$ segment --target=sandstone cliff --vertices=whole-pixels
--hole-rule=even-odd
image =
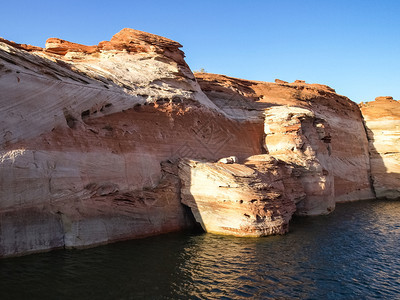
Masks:
[[[298,81],[290,83],[279,80],[273,83],[237,79],[221,75],[198,73],[194,76],[185,61],[179,43],[162,37],[131,29],[124,29],[110,39],[92,47],[53,38],[49,39],[43,48],[0,40],[0,257],[64,247],[82,247],[186,229],[196,220],[208,231],[241,236],[257,236],[286,233],[291,214],[310,215],[325,214],[333,210],[336,202],[373,198],[368,142],[358,105],[326,86]],[[378,166],[373,155],[371,160],[375,190],[397,196],[398,188],[391,185],[398,177],[386,176],[387,171],[398,173],[390,150],[398,144],[382,146],[389,138],[385,137],[371,144],[380,156],[385,151],[387,170]],[[238,158],[215,161],[231,155]],[[366,116],[367,127],[370,121]]]
[[[125,28],[108,42],[90,47],[50,38],[45,49],[21,46],[11,42],[0,42],[0,146],[0,165],[1,169],[0,208],[1,235],[0,256],[61,247],[79,247],[178,230],[188,226],[188,219],[179,197],[179,179],[161,169],[161,162],[185,156],[212,159],[228,156],[233,152],[242,158],[261,153],[262,126],[249,122],[242,123],[222,117],[213,103],[204,95],[184,60],[179,44],[164,38]]]
[[[301,179],[307,194],[306,198],[298,205],[298,213],[303,215],[327,213],[333,210],[336,202],[370,199],[374,197],[369,180],[369,166],[368,144],[360,111],[355,103],[343,96],[336,94],[334,90],[327,86],[316,84],[307,84],[303,81],[298,80],[292,84],[279,80],[273,83],[237,79],[222,75],[196,73],[196,77],[202,89],[211,100],[221,109],[232,118],[239,119],[254,119],[265,124],[265,137],[263,145],[268,153],[288,162],[293,163],[302,168],[303,175]]]
[[[369,142],[371,165],[371,172],[374,189],[378,198],[384,198],[395,199],[400,198],[400,102],[395,100],[391,97],[377,97],[374,102],[369,102],[360,105],[361,110],[365,121]]]

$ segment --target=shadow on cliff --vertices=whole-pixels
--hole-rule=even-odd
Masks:
[[[183,186],[189,185],[189,191],[192,182],[191,175],[190,171],[185,178],[185,182],[181,179],[180,170],[179,164],[180,158],[176,159],[170,159],[161,163],[161,168],[164,175],[171,176],[174,178],[173,183],[175,185],[174,189],[176,189],[176,196],[182,207],[182,211],[185,222],[185,230],[188,230],[193,233],[204,233],[206,228],[202,227],[203,222],[200,215],[195,214],[199,211],[197,204],[193,195],[189,193],[185,193],[185,201],[189,201],[191,204],[195,204],[195,207],[191,207],[184,203],[182,194]]]
[[[374,135],[372,131],[368,128],[365,122],[365,120],[363,120],[364,129],[365,129],[368,142],[368,147],[369,159],[370,167],[368,171],[369,180],[371,188],[373,194],[377,199],[377,194],[375,188],[373,174],[375,171],[375,167],[372,165],[375,164],[380,167],[378,168],[382,168],[386,173],[386,168],[384,164],[383,159],[376,149],[373,142],[374,142]],[[373,154],[377,159],[372,159]]]
[[[364,127],[366,131],[368,141],[369,151],[370,166],[369,175],[371,187],[376,199],[380,199],[384,200],[388,199],[395,200],[393,199],[400,200],[400,185],[398,179],[400,179],[400,173],[390,172],[385,163],[384,154],[391,154],[388,152],[381,153],[375,146],[375,135],[371,129],[369,129],[364,119],[363,121]]]
[[[203,219],[201,215],[199,206],[194,196],[190,192],[190,188],[192,185],[192,173],[190,169],[186,178],[186,182],[183,183],[181,178],[179,178],[180,188],[179,198],[186,214],[186,218],[191,221],[191,226],[190,228],[191,232],[199,234],[207,232]],[[183,190],[182,186],[185,184],[189,186],[189,193],[186,193],[183,197]],[[206,188],[208,187],[203,187]]]
[[[187,221],[189,225],[187,230],[188,230],[192,233],[197,234],[201,234],[206,232],[206,230],[203,226],[204,223],[201,217],[201,214],[198,214],[197,219],[195,216],[193,212],[192,208],[182,203],[181,203],[183,207],[185,214],[185,218]],[[198,206],[194,209],[199,210]],[[192,200],[193,202],[195,197],[191,196],[193,198]]]

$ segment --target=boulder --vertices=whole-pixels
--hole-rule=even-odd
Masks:
[[[255,237],[286,233],[289,229],[289,222],[296,209],[296,203],[302,200],[305,195],[301,184],[296,178],[293,167],[268,155],[259,155],[248,158],[245,164],[222,164],[198,160],[182,159],[179,163],[179,177],[181,181],[181,202],[191,208],[197,222],[208,232],[229,235]]]

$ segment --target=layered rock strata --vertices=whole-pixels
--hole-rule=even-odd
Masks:
[[[113,37],[94,46],[86,46],[54,38],[49,39],[44,48],[0,40],[0,256],[14,255],[65,247],[83,247],[180,230],[192,226],[194,220],[188,207],[206,231],[242,236],[257,236],[286,233],[291,214],[312,215],[330,213],[337,202],[372,198],[369,151],[371,155],[372,177],[378,197],[394,198],[398,195],[396,122],[397,114],[380,116],[381,105],[362,106],[369,131],[370,149],[358,106],[329,87],[297,80],[292,84],[278,79],[273,83],[237,79],[221,75],[198,73],[194,76],[185,61],[179,43],[162,37],[131,29],[124,29]],[[398,102],[384,98],[397,109]]]
[[[304,187],[308,194],[303,204],[299,204],[299,214],[312,214],[329,213],[334,207],[334,203],[364,199],[370,199],[374,197],[369,178],[369,163],[368,144],[361,114],[356,104],[343,96],[336,94],[334,90],[328,86],[317,84],[308,84],[301,80],[291,83],[279,80],[274,83],[263,82],[238,79],[222,75],[202,73],[195,73],[196,77],[202,89],[211,100],[222,110],[233,119],[252,119],[265,124],[265,141],[264,146],[267,152],[289,162],[297,160],[297,164],[304,166]]]
[[[202,91],[184,60],[178,44],[167,39],[125,28],[109,42],[91,48],[54,39],[49,40],[46,49],[31,48],[11,43],[0,43],[0,147],[0,225],[1,231],[0,256],[32,252],[62,247],[82,247],[180,230],[190,225],[186,211],[180,202],[179,181],[175,175],[174,180],[162,170],[161,162],[187,156],[209,159],[215,159],[234,154],[242,159],[261,152],[262,126],[253,122],[238,122],[224,117]]]
[[[311,110],[297,107],[277,106],[266,110],[265,115],[265,147],[270,154],[287,162],[295,166],[300,173],[299,179],[303,186],[306,193],[305,199],[298,204],[296,213],[300,215],[317,215],[329,213],[335,209],[335,200],[334,179],[331,156],[332,151],[331,144],[331,131],[328,124],[324,119],[318,118]]]
[[[396,199],[400,198],[400,102],[395,100],[391,97],[377,97],[374,101],[361,104],[360,107],[364,118],[368,136],[371,162],[371,173],[374,189],[378,198]]]
[[[196,219],[207,232],[240,236],[264,236],[274,234],[283,234],[288,232],[289,221],[296,209],[296,203],[302,200],[305,195],[301,184],[296,178],[295,169],[289,165],[268,155],[259,155],[248,158],[244,164],[235,163],[229,164],[208,162],[204,161],[184,159],[179,162],[179,174],[182,184],[181,195],[182,203],[190,207]]]

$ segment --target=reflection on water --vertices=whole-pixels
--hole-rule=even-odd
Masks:
[[[210,234],[174,234],[126,242],[85,250],[57,251],[18,258],[0,260],[0,299],[246,299],[285,299],[289,298],[312,299],[400,299],[400,202],[382,202],[372,201],[339,205],[334,213],[328,216],[294,219],[291,225],[291,231],[288,235],[264,238],[240,238],[219,236]]]

